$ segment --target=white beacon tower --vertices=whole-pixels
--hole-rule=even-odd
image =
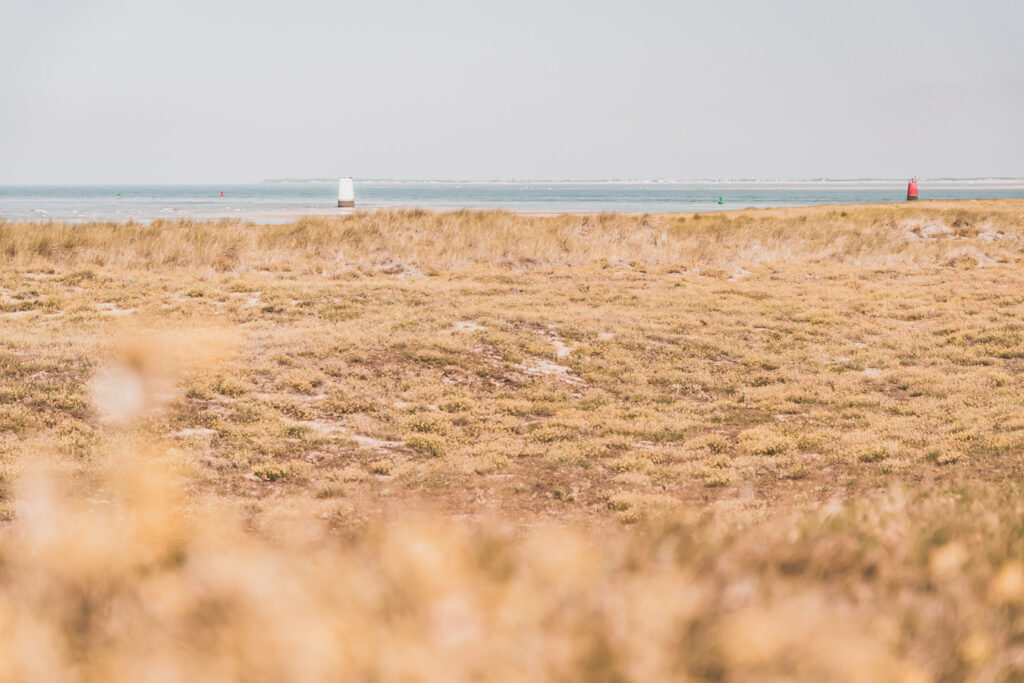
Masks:
[[[338,193],[338,207],[347,208],[352,208],[355,206],[354,195],[354,183],[351,177],[339,178]]]

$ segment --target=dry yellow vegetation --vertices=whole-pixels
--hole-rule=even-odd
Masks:
[[[0,224],[0,680],[582,680],[867,681],[1012,680],[1024,675],[1024,201],[978,201],[672,215],[523,216],[502,212],[374,212],[267,227],[232,222],[128,224]]]

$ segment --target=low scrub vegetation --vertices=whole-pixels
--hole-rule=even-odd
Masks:
[[[521,216],[500,212],[381,212],[266,227],[229,222],[120,225],[0,224],[0,634],[0,680],[91,680],[258,678],[278,680],[847,680],[854,681],[1011,680],[1023,676],[1024,542],[1020,521],[1024,418],[1024,202],[984,202],[744,211],[702,216]]]

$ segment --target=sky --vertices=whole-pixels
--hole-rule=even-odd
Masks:
[[[696,178],[1024,177],[1024,3],[1019,0],[750,0],[509,1],[336,0],[0,0],[0,184],[254,182],[265,178],[534,179]]]

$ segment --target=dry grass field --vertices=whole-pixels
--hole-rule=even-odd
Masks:
[[[971,201],[675,215],[524,216],[501,212],[375,212],[268,227],[234,222],[0,226],[0,680],[495,681],[1003,681],[1024,679],[1024,201]]]

